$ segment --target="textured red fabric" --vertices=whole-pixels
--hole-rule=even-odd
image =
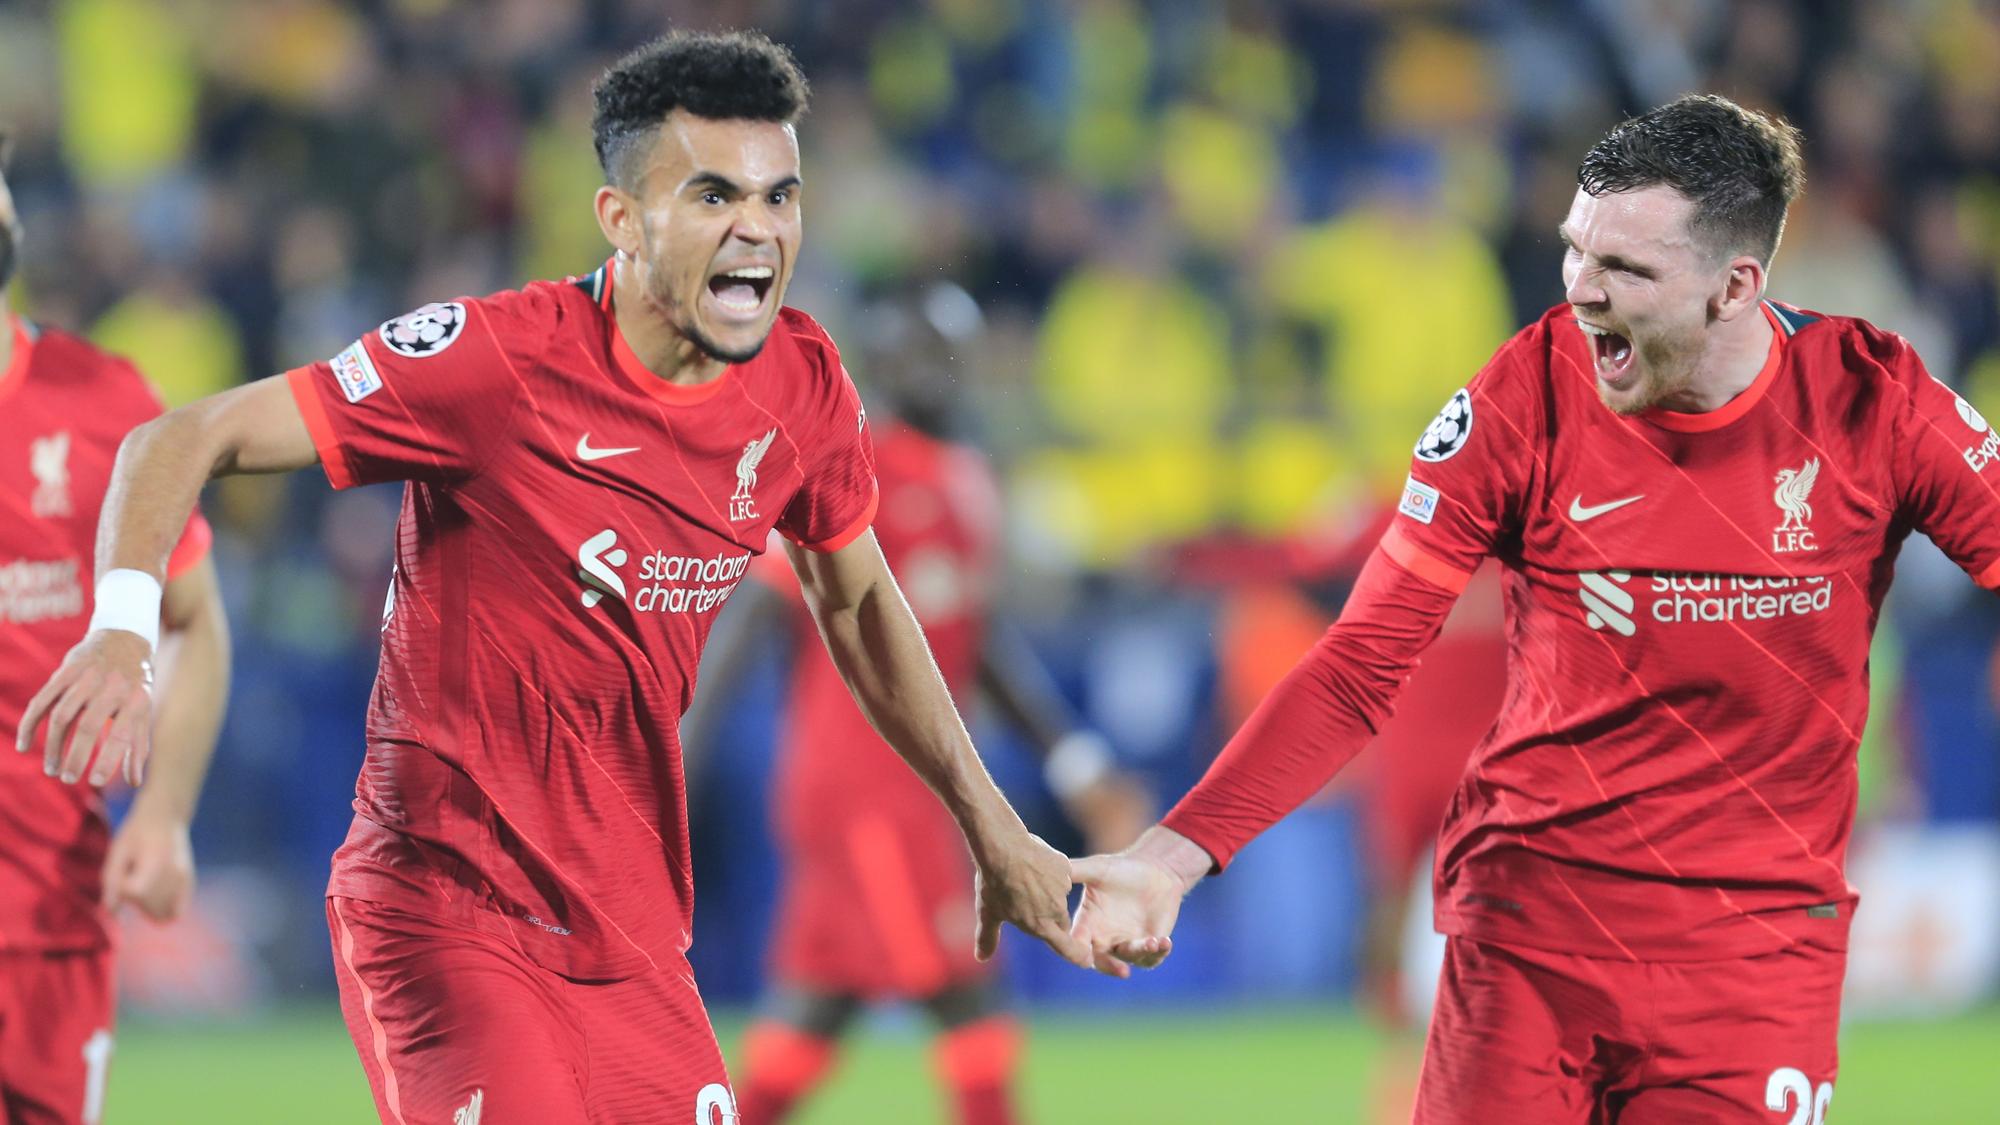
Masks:
[[[334,484],[407,480],[378,677],[349,840],[336,855],[328,892],[422,911],[440,901],[474,898],[497,915],[530,959],[575,979],[613,979],[676,965],[688,942],[693,897],[678,730],[714,616],[775,529],[809,546],[843,543],[865,528],[877,503],[869,438],[858,397],[828,337],[807,315],[785,309],[760,354],[701,387],[673,387],[635,365],[610,313],[611,268],[585,279],[425,307],[290,378]]]
[[[109,950],[63,952],[0,952],[0,1109],[9,1125],[95,1125],[103,1106],[106,1076],[113,1053],[113,960]]]
[[[488,932],[472,907],[422,914],[331,896],[328,917],[343,1013],[385,1123],[448,1122],[477,1100],[479,1125],[574,1125],[611,1121],[700,1121],[698,1106],[734,1114],[734,1101],[711,1027],[685,961],[616,982],[570,981],[537,965],[499,933]]]
[[[0,313],[0,331],[14,332],[15,354],[0,378],[0,730],[10,746],[22,713],[70,648],[84,636],[93,607],[96,532],[103,499],[119,444],[132,428],[161,414],[158,397],[131,364],[63,332],[33,329]],[[0,950],[106,949],[111,941],[108,920],[100,910],[100,876],[110,835],[100,792],[87,784],[65,785],[44,775],[38,741],[36,753],[0,755],[0,901],[8,905],[0,924]],[[168,574],[177,576],[205,556],[212,534],[199,512],[192,515],[170,557]]]
[[[1421,1125],[1485,1124],[1500,1119],[1550,1125],[1669,1125],[1682,1122],[1786,1120],[1799,1101],[1828,1095],[1836,1076],[1839,998],[1846,957],[1837,951],[1804,944],[1754,957],[1718,961],[1643,964],[1562,954],[1452,937],[1449,942],[1423,1065],[1415,1120]]]
[[[1597,400],[1589,344],[1561,306],[1506,344],[1421,441],[1403,509],[1338,623],[1267,701],[1166,821],[1222,860],[1311,793],[1380,725],[1406,672],[1451,603],[1453,585],[1423,575],[1468,575],[1488,556],[1503,563],[1509,641],[1507,702],[1454,796],[1440,839],[1436,894],[1439,929],[1482,940],[1627,960],[1696,960],[1755,955],[1804,941],[1842,949],[1857,896],[1842,875],[1855,804],[1854,757],[1866,716],[1868,643],[1902,538],[1919,529],[1975,577],[2000,562],[2000,433],[1927,372],[1904,340],[1859,321],[1767,304],[1773,351],[1755,386],[1715,417],[1616,416]]]
[[[961,834],[940,802],[863,717],[801,605],[773,804],[784,871],[772,956],[778,978],[820,992],[915,999],[986,972],[973,956],[972,872]],[[877,463],[882,499],[873,530],[920,624],[943,678],[963,708],[972,697],[992,594],[1000,531],[999,491],[986,462],[968,449],[928,438],[906,425],[890,424],[879,436]],[[788,568],[770,581],[797,590]]]

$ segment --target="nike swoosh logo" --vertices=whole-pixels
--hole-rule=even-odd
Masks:
[[[576,449],[576,455],[580,460],[588,462],[638,451],[640,447],[600,448],[593,448],[588,445],[588,436],[586,432],[579,440]]]
[[[1569,519],[1578,522],[1587,521],[1643,499],[1643,494],[1589,507],[1583,506],[1581,494],[1573,499],[1569,509]]]

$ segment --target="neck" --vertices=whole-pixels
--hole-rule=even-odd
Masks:
[[[627,261],[621,257],[614,259],[612,310],[619,331],[634,355],[648,371],[667,382],[680,385],[698,385],[710,382],[722,375],[729,364],[706,354],[688,337],[676,328],[659,305],[642,292]]]
[[[8,308],[8,291],[4,288],[0,288],[0,374],[8,370],[14,357],[15,340],[18,329],[16,318]]]
[[[1756,380],[1768,358],[1775,330],[1760,301],[1743,315],[1710,330],[1708,348],[1687,387],[1660,402],[1662,408],[1679,413],[1700,414],[1720,409],[1747,390]]]

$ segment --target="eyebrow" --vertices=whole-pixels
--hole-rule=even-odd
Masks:
[[[1611,254],[1607,255],[1596,255],[1598,261],[1609,268],[1622,270],[1643,278],[1653,278],[1657,276],[1657,272],[1653,267],[1633,261],[1620,255]],[[1566,225],[1559,225],[1556,232],[1565,249],[1574,251],[1579,249],[1567,233]]]
[[[744,195],[744,189],[734,181],[719,173],[711,171],[699,171],[690,176],[682,185],[683,190],[695,187],[710,188],[731,196]],[[766,193],[797,187],[803,182],[796,174],[782,178],[761,190]]]

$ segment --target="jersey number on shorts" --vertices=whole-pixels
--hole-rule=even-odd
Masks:
[[[720,1083],[710,1083],[698,1092],[694,1118],[696,1125],[737,1125],[740,1121],[733,1095],[727,1086]]]
[[[1767,1082],[1766,1103],[1771,1110],[1778,1112],[1792,1110],[1793,1114],[1785,1125],[1823,1125],[1833,1093],[1833,1083],[1824,1081],[1815,1088],[1808,1077],[1798,1068],[1782,1067],[1772,1071]]]
[[[98,1029],[86,1040],[81,1052],[87,1068],[86,1077],[85,1098],[81,1119],[87,1125],[95,1125],[101,1119],[108,1074],[108,1067],[113,1051],[113,1037],[107,1029]]]

